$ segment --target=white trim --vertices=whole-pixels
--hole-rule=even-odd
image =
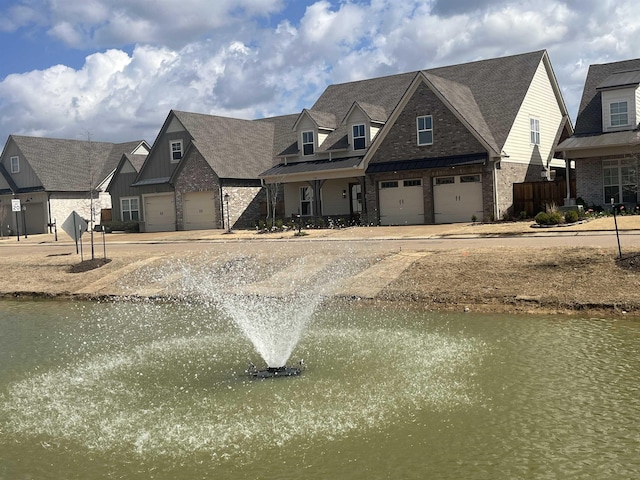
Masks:
[[[305,156],[311,156],[315,154],[316,146],[315,144],[316,134],[314,130],[306,130],[301,132],[301,147],[302,155]],[[311,134],[312,136],[312,141],[310,142],[305,142],[305,134]],[[305,145],[311,145],[312,151],[311,153],[306,153],[305,150]]]
[[[120,197],[120,216],[122,221],[141,221],[141,211],[140,198],[137,196],[132,196],[128,197]],[[128,220],[124,220],[124,214],[125,210],[123,202],[128,200],[129,204],[129,208],[127,210],[131,218],[131,212],[137,211],[138,215],[138,219],[129,218]],[[131,209],[131,201],[134,200],[137,202],[137,209]]]
[[[351,132],[352,136],[352,146],[354,151],[364,150],[367,146],[367,124],[363,123],[352,124]],[[362,139],[364,143],[363,148],[356,148],[356,139]],[[362,129],[362,136],[359,131],[358,134],[360,135],[356,136],[355,128],[358,128],[358,130]]]
[[[170,163],[179,163],[180,161],[183,157],[184,156],[183,141],[182,139],[177,139],[175,140],[169,140]],[[178,152],[179,151],[180,153],[180,158],[176,159],[175,157],[174,159],[174,152]],[[179,150],[174,150],[174,145],[179,145]]]
[[[529,121],[530,119],[530,126],[529,130],[530,134],[530,144],[539,146],[541,142],[540,127],[540,119],[534,116],[530,116]]]
[[[20,157],[18,156],[11,156],[10,159],[10,171],[13,175],[20,172]],[[16,161],[14,165],[14,160]],[[14,167],[15,164],[15,169]]]
[[[417,146],[424,146],[433,145],[434,139],[434,131],[433,119],[432,115],[421,115],[416,118]],[[421,143],[420,138],[420,133],[430,133],[431,140],[427,142]],[[424,119],[424,128],[420,129],[420,120]],[[427,122],[429,125],[427,127]],[[427,119],[429,119],[428,123]]]

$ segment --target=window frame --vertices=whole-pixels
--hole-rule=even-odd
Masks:
[[[316,139],[315,131],[311,130],[306,130],[301,132],[301,143],[302,147],[301,149],[303,156],[311,156],[315,154],[315,137]],[[309,141],[308,135],[312,136],[311,137],[311,141]],[[309,151],[306,147],[310,146]]]
[[[623,203],[638,203],[638,188],[640,177],[638,173],[638,162],[630,158],[620,159],[602,160],[602,180],[604,204],[610,204],[613,197],[614,204]]]
[[[183,142],[181,138],[176,140],[171,140],[169,141],[170,163],[179,163],[182,159],[184,155]],[[176,159],[174,153],[176,153],[180,152],[180,157]],[[174,145],[179,145],[179,149],[174,151]]]
[[[417,146],[424,146],[433,145],[434,141],[434,130],[433,119],[432,115],[424,115],[416,117]],[[431,138],[423,140],[421,134],[427,135]],[[424,122],[423,126],[420,122]]]
[[[629,126],[629,104],[628,100],[617,100],[609,102],[609,124],[611,128],[620,128]],[[621,105],[624,105],[625,111],[620,113],[619,109]],[[620,123],[620,121],[624,115],[625,123]],[[616,111],[614,114],[613,110],[614,104],[616,107]],[[614,124],[614,115],[618,119]]]
[[[530,117],[530,145],[540,145],[541,140],[540,127],[540,119],[536,117]]]
[[[121,218],[123,222],[130,221],[140,221],[140,201],[139,197],[135,196],[131,197],[120,197],[120,212]],[[132,200],[136,201],[137,207],[135,209],[131,207]],[[128,212],[129,219],[125,219],[125,212]],[[133,212],[137,212],[137,218],[133,218]],[[125,201],[128,202],[128,208],[125,208]]]
[[[18,156],[11,156],[10,159],[10,171],[13,175],[14,174],[20,173],[20,157]]]
[[[366,124],[356,124],[352,126],[352,138],[353,150],[361,150],[366,149],[367,145],[366,132]]]

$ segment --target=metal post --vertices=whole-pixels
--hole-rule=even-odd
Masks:
[[[20,241],[20,237],[19,222],[18,212],[16,210],[15,214],[16,232],[17,239],[18,243]]]

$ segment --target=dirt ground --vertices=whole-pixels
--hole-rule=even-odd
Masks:
[[[374,251],[362,242],[350,242],[350,256],[361,258],[362,270],[354,273],[353,284],[344,290],[345,297],[360,298],[356,283],[363,287],[367,301],[398,302],[413,307],[436,310],[525,312],[591,315],[640,315],[640,249],[625,252],[623,259],[619,261],[617,249],[608,247],[559,247],[539,248],[534,251],[526,247],[418,249],[400,251],[382,239]],[[293,252],[287,243],[268,242],[269,238],[248,242],[202,243],[204,239],[188,239],[182,244],[163,245],[163,239],[156,238],[147,245],[110,247],[109,261],[96,260],[96,265],[81,264],[69,247],[63,248],[48,241],[32,239],[32,248],[9,250],[7,240],[0,244],[0,297],[68,297],[93,299],[115,296],[170,296],[172,283],[160,284],[154,273],[160,265],[182,263],[197,264],[207,258],[223,255],[255,256],[255,262],[270,265],[290,262]],[[499,232],[489,226],[470,230],[475,235],[509,234],[504,225]],[[319,254],[310,246],[305,248],[309,256],[316,259]],[[330,242],[318,241],[319,245],[338,244],[344,240]],[[334,239],[348,236],[348,232],[337,232]],[[438,230],[436,234],[445,239],[448,233]],[[152,241],[140,234],[134,240]],[[468,231],[456,230],[456,235],[466,235]],[[334,248],[322,254],[335,255]],[[416,235],[407,230],[402,230],[404,235]],[[108,240],[115,245],[116,235]],[[368,235],[364,229],[357,234]],[[604,228],[594,224],[590,228]]]

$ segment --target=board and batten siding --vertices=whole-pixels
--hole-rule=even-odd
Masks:
[[[177,140],[182,140],[183,148],[183,155],[190,142],[191,137],[178,120],[174,117],[170,122],[166,129],[157,140],[142,171],[141,171],[139,180],[145,180],[171,177],[179,162],[171,162],[170,141]]]
[[[25,158],[21,153],[14,141],[13,140],[6,146],[2,162],[4,167],[19,188],[42,187],[41,182]],[[11,173],[11,157],[15,156],[19,156],[19,173]]]
[[[562,119],[562,113],[552,86],[549,74],[546,69],[544,61],[541,61],[523,101],[512,128],[503,148],[508,158],[504,158],[503,162],[530,164],[541,161],[540,167],[546,166],[552,154],[553,143]],[[537,152],[531,143],[530,136],[530,120],[533,117],[540,120],[540,144]]]

